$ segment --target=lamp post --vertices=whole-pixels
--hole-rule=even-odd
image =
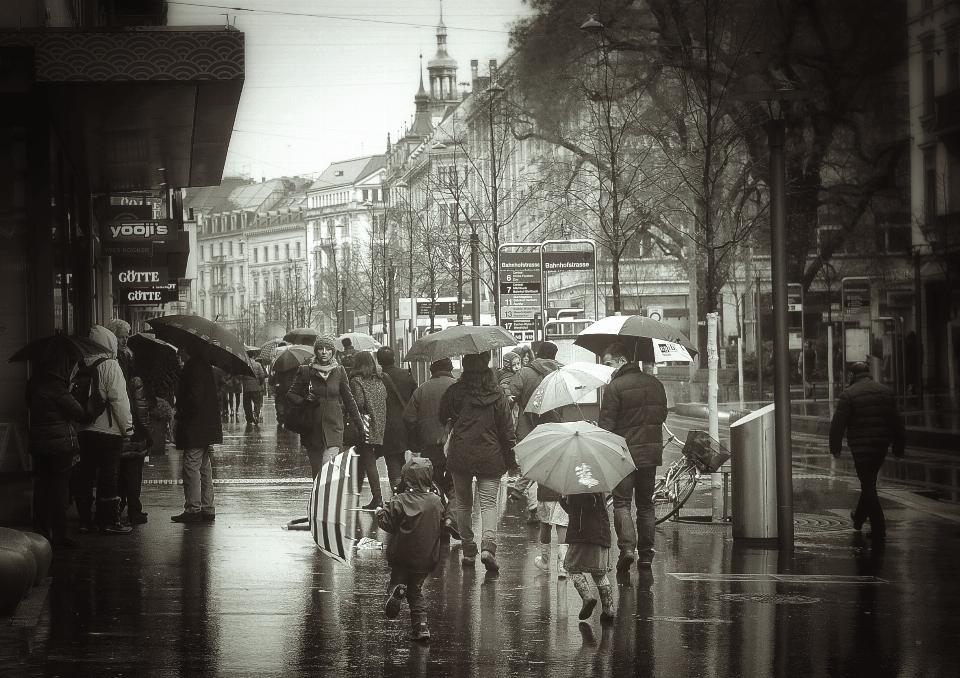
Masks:
[[[496,146],[494,132],[494,105],[497,95],[506,92],[504,88],[492,83],[487,89],[489,110],[490,169],[491,233],[497,240],[498,226],[498,189],[496,159]],[[470,239],[472,278],[472,322],[474,326],[480,326],[480,291],[479,268],[479,237],[472,222]],[[496,308],[496,322],[499,326],[500,309],[498,301],[499,295],[499,280],[495,271],[494,288],[494,296]]]
[[[790,388],[790,370],[786,249],[785,159],[784,155],[785,127],[782,115],[782,102],[808,99],[818,95],[814,92],[795,90],[778,90],[741,94],[730,97],[736,101],[766,101],[772,117],[767,124],[768,144],[770,151],[770,214],[772,297],[774,328],[773,348],[777,508],[778,546],[782,551],[793,551],[794,544]],[[775,116],[772,103],[780,102]]]

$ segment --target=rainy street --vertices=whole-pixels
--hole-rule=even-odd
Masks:
[[[383,615],[388,568],[380,549],[354,549],[351,566],[340,566],[318,551],[308,532],[282,530],[288,519],[306,515],[309,467],[294,435],[276,428],[269,398],[260,428],[229,421],[215,459],[217,522],[181,525],[168,522],[180,509],[179,454],[169,446],[166,456],[150,458],[143,499],[151,520],[126,536],[83,535],[84,549],[56,554],[45,602],[25,601],[16,618],[0,628],[0,666],[17,676],[228,676],[355,675],[746,676],[954,675],[960,637],[960,590],[955,573],[960,556],[960,513],[951,502],[938,502],[922,495],[933,486],[914,470],[905,474],[920,481],[882,480],[881,496],[888,519],[889,538],[884,549],[873,546],[863,533],[853,532],[848,514],[856,498],[852,468],[833,461],[818,438],[798,438],[795,454],[796,552],[790,556],[734,543],[729,526],[697,522],[668,523],[658,531],[653,569],[617,578],[615,623],[601,626],[596,612],[588,624],[578,624],[579,598],[570,581],[557,581],[555,560],[549,577],[534,567],[538,529],[525,523],[523,508],[501,492],[500,575],[460,567],[458,541],[442,550],[441,564],[423,586],[433,638],[429,644],[410,643],[406,606],[396,621]],[[957,478],[957,464],[946,456],[909,450],[907,462],[924,467],[937,478]],[[357,512],[357,538],[381,539],[370,513]],[[698,491],[684,516],[709,514],[710,491]],[[668,423],[679,436],[703,422],[671,416]]]

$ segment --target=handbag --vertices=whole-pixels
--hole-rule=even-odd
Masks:
[[[300,405],[290,405],[285,412],[283,424],[284,428],[292,432],[300,434],[308,434],[313,430],[314,422],[314,410],[317,403],[304,400]]]

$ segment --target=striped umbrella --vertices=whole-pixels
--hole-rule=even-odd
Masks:
[[[351,477],[356,476],[358,456],[351,447],[323,466],[315,481],[309,504],[310,527],[313,538],[319,549],[334,560],[343,564],[349,564],[349,559],[355,539],[357,511],[353,510],[358,498],[351,495]]]
[[[635,351],[634,360],[648,362],[664,362],[664,358],[658,359],[658,354],[663,352],[662,344],[655,347],[653,339],[681,346],[691,358],[697,355],[697,351],[688,338],[670,325],[647,317],[636,315],[628,316],[609,316],[594,323],[580,333],[573,343],[601,356],[605,349],[614,342],[620,342]]]

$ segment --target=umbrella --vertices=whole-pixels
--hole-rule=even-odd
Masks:
[[[306,345],[312,346],[320,333],[314,328],[305,327],[295,329],[289,332],[283,337],[283,341],[295,344]]]
[[[530,398],[524,411],[541,414],[565,405],[573,404],[584,398],[596,389],[610,382],[615,368],[588,362],[575,362],[564,366],[548,374],[537,387]]]
[[[382,346],[381,344],[371,336],[363,333],[352,332],[341,335],[337,338],[341,343],[345,339],[350,339],[352,343],[353,348],[359,351],[374,351]]]
[[[89,356],[110,353],[108,348],[87,337],[57,333],[34,341],[22,348],[7,360],[11,363],[32,360],[40,360],[52,358],[59,358],[74,362]]]
[[[178,350],[177,347],[165,341],[158,339],[153,333],[140,332],[129,337],[128,342],[129,348],[136,354],[143,351],[148,352],[152,350],[169,351],[175,354]]]
[[[564,495],[597,492],[611,492],[618,483],[636,468],[624,438],[584,421],[540,424],[515,447],[516,458],[524,476]]]
[[[289,371],[297,368],[313,355],[313,351],[309,347],[303,346],[290,346],[281,351],[276,357],[271,366],[272,371],[277,373]]]
[[[352,510],[357,501],[356,496],[350,496],[350,478],[357,476],[357,463],[358,455],[349,448],[322,467],[315,480],[309,503],[310,528],[314,540],[320,550],[334,560],[343,564],[348,564],[348,558],[352,548],[353,537],[357,512]]]
[[[146,321],[152,328],[157,337],[174,345],[189,350],[207,348],[206,355],[210,363],[232,374],[254,375],[247,358],[245,346],[238,337],[223,326],[203,317],[188,315],[171,315],[152,318]]]
[[[289,343],[280,339],[272,339],[262,344],[260,355],[261,359],[267,362],[272,362],[276,357],[279,348],[288,346]]]
[[[404,358],[404,362],[422,362],[431,363],[444,358],[480,353],[498,348],[517,345],[518,341],[512,334],[498,326],[463,326],[450,327],[417,340]]]
[[[697,351],[688,338],[671,326],[648,317],[633,315],[627,316],[609,316],[594,323],[580,333],[574,343],[599,355],[612,343],[619,341],[635,349],[635,360],[640,361],[653,362],[657,361],[652,340],[655,339],[681,345],[691,357],[696,355]]]

